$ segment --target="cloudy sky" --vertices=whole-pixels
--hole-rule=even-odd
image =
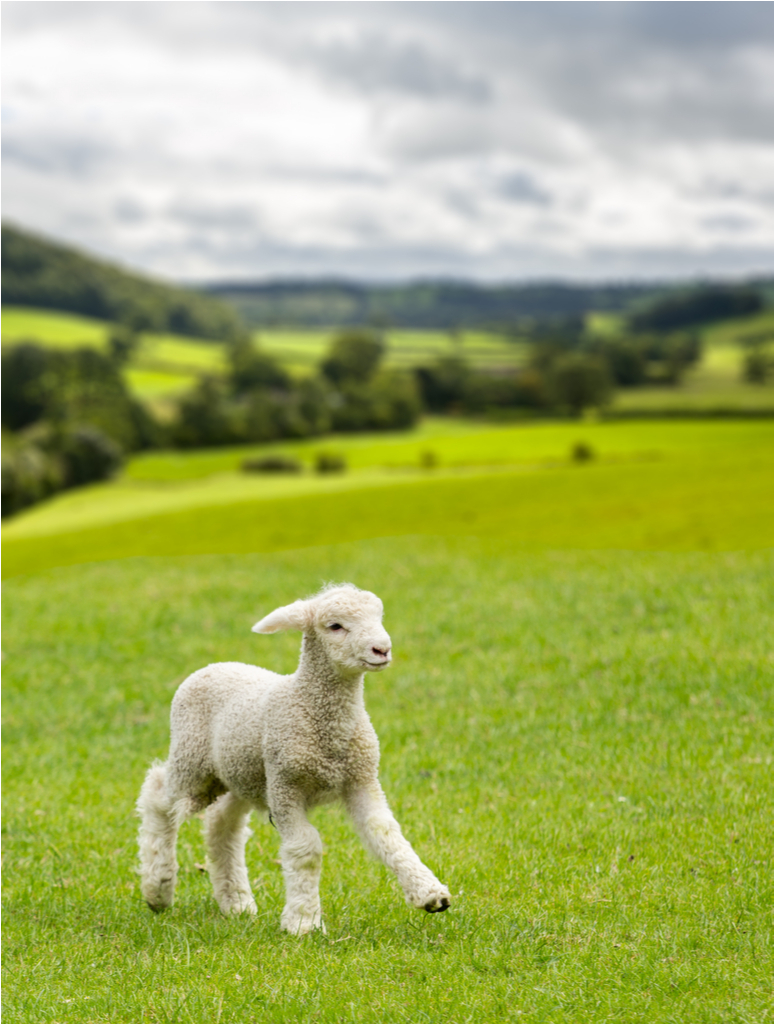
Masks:
[[[3,3],[3,218],[147,270],[185,281],[326,275],[392,280],[420,276],[472,277],[488,281],[532,278],[619,279],[774,271],[774,3],[577,3],[27,2]]]

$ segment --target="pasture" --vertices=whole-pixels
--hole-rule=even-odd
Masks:
[[[703,328],[704,353],[699,363],[688,371],[679,387],[644,386],[618,389],[611,405],[612,414],[704,413],[721,411],[770,412],[774,410],[774,384],[750,385],[742,381],[743,350],[739,339],[757,335],[774,337],[774,313],[766,312],[756,316]],[[194,341],[177,335],[143,334],[142,344],[123,372],[134,395],[164,410],[166,400],[193,386],[201,373],[224,374],[226,365],[223,347],[219,342]],[[526,344],[482,331],[452,332],[425,330],[390,330],[385,333],[387,366],[404,368],[431,363],[441,356],[462,356],[477,368],[496,372],[520,367],[528,357]],[[63,348],[86,344],[105,349],[111,324],[70,314],[6,306],[2,312],[3,344],[13,344],[24,338]],[[311,374],[324,356],[334,330],[266,328],[253,335],[260,346],[298,377]],[[589,325],[595,333],[614,334],[621,329],[621,318],[610,314],[590,314]],[[774,352],[774,342],[768,341],[768,348]]]
[[[610,1020],[758,1024],[774,1017],[772,927],[772,798],[774,659],[771,641],[774,423],[713,421],[697,423],[562,424],[492,430],[456,423],[457,436],[431,421],[422,436],[351,438],[347,452],[353,472],[333,481],[305,474],[295,481],[245,481],[286,491],[212,501],[230,473],[237,453],[160,454],[130,464],[126,479],[91,492],[95,508],[113,486],[158,492],[200,488],[199,497],[161,514],[156,505],[122,520],[107,500],[97,516],[67,519],[65,495],[6,526],[5,683],[5,1014],[25,1024],[127,1022],[474,1022],[499,1019],[578,1024]],[[256,820],[246,856],[259,910],[257,919],[224,919],[211,896],[197,821],[181,831],[179,896],[173,910],[155,917],[138,896],[133,805],[147,764],[166,755],[169,700],[185,674],[213,660],[246,660],[289,672],[297,660],[298,636],[255,637],[249,628],[261,614],[330,580],[349,579],[382,595],[396,656],[390,671],[366,680],[366,700],[382,744],[382,779],[396,815],[420,855],[451,888],[455,902],[445,915],[425,915],[406,907],[393,880],[367,857],[340,810],[324,807],[313,816],[326,844],[321,892],[328,932],[297,940],[278,932],[282,890],[275,830]],[[569,448],[577,439],[592,444],[599,457],[581,466],[569,463]],[[439,469],[423,473],[416,459],[426,446],[439,452]]]
[[[677,422],[625,422],[546,423],[497,427],[440,419],[426,421],[416,432],[352,435],[256,447],[185,452],[153,452],[133,458],[118,480],[63,493],[14,517],[3,527],[4,551],[3,571],[6,576],[80,562],[143,555],[255,552],[312,546],[341,540],[344,528],[351,539],[408,534],[481,534],[522,546],[604,547],[706,550],[766,545],[772,537],[770,508],[774,507],[774,423],[770,420],[701,420]],[[298,476],[276,477],[240,473],[241,458],[263,452],[296,456],[308,469]],[[317,476],[309,469],[316,452],[331,449],[344,455],[351,469],[344,475]],[[595,456],[589,463],[575,464],[569,455],[578,442],[590,447]],[[436,469],[422,469],[422,456],[432,453]]]
[[[200,373],[222,374],[225,370],[224,346],[217,342],[197,341],[175,335],[143,333],[141,345],[124,371],[130,388],[140,398],[153,402],[191,387]],[[391,330],[386,333],[386,366],[403,368],[433,361],[443,355],[460,355],[481,368],[502,369],[520,366],[526,358],[525,346],[486,332],[449,333],[442,331]],[[23,339],[36,340],[43,344],[66,348],[84,344],[106,350],[111,325],[106,322],[66,313],[6,306],[2,311],[3,344],[13,344]],[[271,329],[255,332],[254,337],[263,350],[275,357],[296,376],[311,375],[325,354],[335,330]]]

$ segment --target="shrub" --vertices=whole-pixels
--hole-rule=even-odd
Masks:
[[[64,428],[41,423],[6,444],[2,464],[2,515],[6,516],[35,503],[60,490],[108,478],[120,467],[122,460],[121,450],[112,440],[94,428],[86,427]]]
[[[572,461],[579,463],[590,461],[596,457],[594,450],[588,443],[580,441],[574,444],[571,450],[570,456]]]
[[[772,363],[774,362],[762,348],[754,348],[745,354],[743,366],[743,378],[746,382],[756,384],[762,385],[766,383],[772,370]]]
[[[315,461],[315,471],[321,474],[342,472],[346,471],[347,465],[344,456],[338,453],[326,451],[321,451],[316,454]]]
[[[301,463],[296,459],[290,457],[278,455],[271,455],[263,457],[249,458],[242,461],[241,467],[244,472],[273,473],[299,473],[303,470]]]

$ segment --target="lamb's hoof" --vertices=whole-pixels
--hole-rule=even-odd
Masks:
[[[436,913],[446,911],[450,906],[450,897],[446,896],[439,896],[425,903],[424,908],[428,913]]]
[[[220,904],[221,909],[224,914],[230,916],[237,916],[242,914],[253,915],[257,915],[257,906],[253,898],[247,899],[239,899]]]
[[[174,900],[175,882],[174,878],[166,878],[155,884],[141,884],[141,892],[147,905],[155,913],[159,913],[167,909],[172,906]]]
[[[298,916],[300,917],[284,918],[281,921],[281,930],[285,931],[292,935],[299,937],[310,933],[315,930],[320,931],[324,936],[327,932],[326,927],[319,916],[311,917]]]

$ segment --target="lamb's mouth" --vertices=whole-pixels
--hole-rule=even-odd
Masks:
[[[386,667],[390,664],[391,659],[386,659],[382,661],[378,662],[371,662],[365,659],[362,659],[362,663],[366,666],[371,669],[380,669]]]

